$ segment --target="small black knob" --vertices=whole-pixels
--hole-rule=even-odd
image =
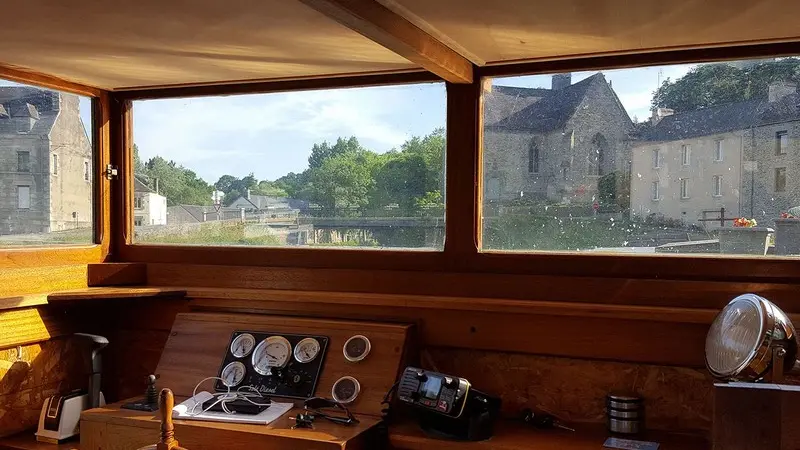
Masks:
[[[455,380],[451,377],[445,377],[444,380],[444,385],[449,388],[452,388],[456,386],[456,384]]]
[[[424,371],[420,370],[416,372],[416,378],[421,382],[423,382],[427,380],[428,378]]]

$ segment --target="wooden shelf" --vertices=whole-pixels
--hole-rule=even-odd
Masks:
[[[93,287],[77,290],[55,292],[48,295],[47,298],[48,303],[67,301],[75,301],[93,299],[107,299],[155,297],[183,297],[187,294],[185,289],[177,288],[140,286],[131,286],[129,287]]]
[[[551,430],[537,430],[523,425],[503,422],[497,424],[494,437],[486,441],[476,442],[466,442],[439,440],[426,436],[413,421],[399,423],[390,427],[390,441],[393,449],[412,450],[459,450],[463,449],[484,450],[594,450],[602,448],[602,444],[609,435],[602,426],[596,425],[576,426],[577,432],[571,432],[557,429]],[[654,432],[638,439],[661,443],[659,450],[708,450],[712,447],[709,442],[701,437],[676,434]]]
[[[73,441],[57,445],[37,442],[33,432],[25,432],[9,437],[0,439],[0,449],[7,450],[81,450],[77,438]]]

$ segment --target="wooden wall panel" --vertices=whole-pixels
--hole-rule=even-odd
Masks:
[[[139,263],[101,263],[97,264],[88,264],[87,279],[88,286],[113,286],[136,285],[143,285],[147,284],[146,273],[146,265]]]
[[[540,408],[567,421],[582,422],[603,422],[605,418],[605,395],[612,390],[635,391],[645,399],[647,426],[654,429],[667,429],[673,431],[709,431],[711,423],[713,396],[711,379],[704,370],[678,367],[585,360],[460,349],[430,347],[425,351],[429,357],[423,358],[429,368],[466,377],[476,388],[503,397],[503,415],[516,418],[522,408]]]
[[[24,296],[30,294],[38,294],[64,290],[80,289],[87,287],[87,264],[74,265],[31,267],[2,268],[0,263],[0,298],[4,298],[4,306],[13,308],[15,299],[20,303],[24,300]]]
[[[197,286],[231,288],[359,292],[424,295],[538,300],[543,301],[601,303],[624,305],[665,306],[719,309],[737,295],[747,292],[754,292],[774,301],[788,312],[800,312],[800,305],[795,300],[800,294],[800,285],[785,283],[720,282],[707,281],[578,277],[563,277],[535,275],[373,270],[226,266],[154,263],[147,265],[148,284],[156,286]]]

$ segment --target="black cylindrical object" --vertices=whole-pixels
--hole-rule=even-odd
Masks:
[[[643,399],[638,395],[631,393],[609,393],[606,399],[607,421],[608,430],[613,433],[624,434],[638,434],[644,431],[644,424],[645,412]]]

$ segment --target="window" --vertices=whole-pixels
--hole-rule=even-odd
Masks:
[[[134,208],[137,209],[143,209],[143,197],[140,197],[138,196],[134,198]]]
[[[800,72],[800,59],[786,57],[735,63],[690,64],[567,73],[485,78],[482,153],[484,195],[480,221],[482,228],[480,251],[557,251],[635,253],[679,252],[688,255],[710,251],[718,255],[722,250],[700,246],[696,241],[716,239],[721,216],[755,218],[760,226],[775,228],[775,220],[800,202],[800,187],[795,187],[793,166],[800,166],[800,152],[794,151],[794,137],[797,121],[794,98],[800,95],[791,74]],[[531,141],[539,145],[540,176],[530,177]],[[713,81],[715,73],[724,73],[732,81],[722,90]],[[492,178],[502,180],[502,189],[492,191],[492,199],[485,195]],[[654,93],[651,86],[660,73],[665,81]],[[488,171],[496,162],[500,170]]]
[[[715,141],[714,150],[714,161],[717,162],[722,162],[723,160],[723,140],[717,140]]]
[[[17,186],[17,209],[30,209],[31,205],[30,192],[30,186]]]
[[[0,87],[3,109],[0,119],[0,248],[43,247],[93,243],[95,239],[93,213],[94,190],[92,184],[83,181],[82,159],[91,160],[93,156],[92,106],[90,98],[77,95],[8,81],[0,80]]]
[[[776,155],[782,155],[786,154],[789,146],[789,137],[787,131],[778,131],[776,134]]]
[[[84,181],[90,181],[91,175],[91,165],[90,161],[86,160],[84,160],[83,165],[83,177]]]
[[[30,151],[17,151],[17,172],[31,172],[30,161]]]
[[[137,226],[142,226],[143,224],[143,217],[139,216],[136,216],[134,219],[134,225]]]
[[[134,127],[132,131],[135,156],[142,164],[135,166],[134,194],[146,197],[147,209],[134,235],[134,244],[348,247],[442,249],[444,242],[444,166],[446,95],[444,83],[419,84],[312,91],[136,101],[133,105]],[[517,160],[498,162],[501,171],[505,165],[519,167],[526,175],[538,167],[528,139]],[[165,146],[163,135],[185,137]],[[498,184],[485,183],[485,190]],[[215,199],[223,199],[216,207]]]
[[[682,165],[685,166],[689,166],[691,162],[690,159],[690,145],[685,144],[681,146],[681,157]]]
[[[539,174],[539,151],[538,147],[533,143],[529,151],[528,162],[529,166],[528,169],[529,173]]]
[[[775,175],[774,190],[776,193],[781,192],[786,192],[786,168],[775,168]]]

